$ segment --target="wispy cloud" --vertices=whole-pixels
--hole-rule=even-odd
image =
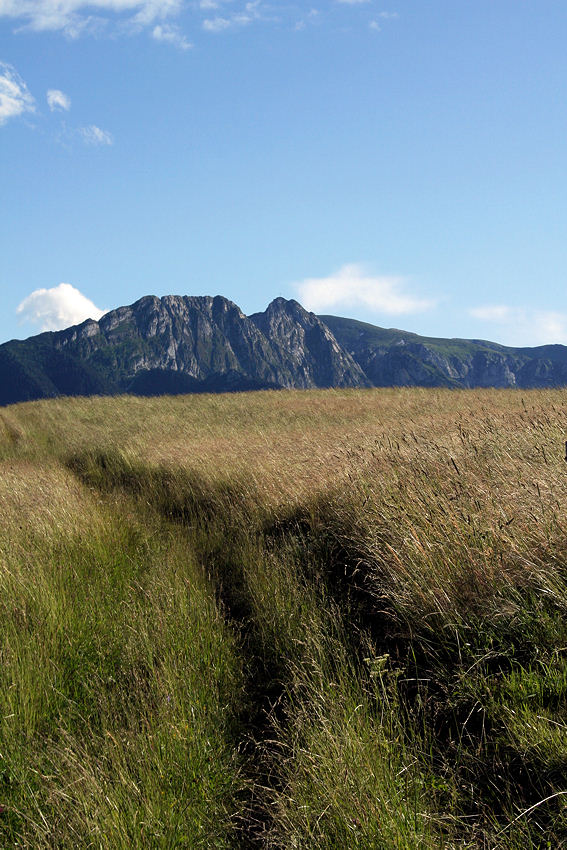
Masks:
[[[13,66],[6,63],[0,62],[0,126],[12,118],[19,116],[27,112],[35,112],[35,101],[33,97],[30,93],[25,82],[19,75]]]
[[[422,312],[434,306],[434,301],[418,298],[407,291],[407,282],[403,277],[389,276],[375,276],[368,274],[361,264],[348,264],[342,266],[338,271],[326,277],[305,279],[294,285],[301,302],[306,308],[315,312],[323,312],[330,309],[364,308],[373,312],[389,315],[399,315]]]
[[[399,18],[399,13],[386,11],[382,11],[377,13],[369,23],[369,28],[376,32],[381,32],[383,28],[383,24],[389,21],[392,21]]]
[[[0,17],[11,18],[22,23],[25,28],[37,31],[61,31],[71,38],[95,31],[100,31],[118,24],[123,32],[134,32],[149,27],[153,38],[184,50],[190,49],[191,43],[171,20],[185,11],[195,10],[200,13],[210,14],[224,6],[232,6],[230,14],[221,14],[206,18],[202,23],[203,28],[211,32],[216,32],[235,27],[241,27],[260,19],[261,0],[195,0],[111,0],[0,0]]]
[[[36,110],[36,103],[25,82],[11,65],[0,62],[0,127],[9,120],[28,112],[33,114]],[[64,122],[58,135],[61,140],[69,140],[78,137],[86,144],[92,146],[109,146],[113,144],[113,137],[111,133],[93,124],[77,128],[67,128]],[[51,112],[68,112],[71,106],[71,99],[63,91],[56,89],[48,89],[46,95],[47,104]]]
[[[320,16],[320,11],[315,8],[311,8],[305,16],[296,21],[294,28],[297,31],[301,31],[305,29],[308,24],[314,24],[319,20]]]
[[[220,32],[230,28],[232,24],[228,18],[218,16],[211,19],[205,19],[202,25],[204,30],[211,32]]]
[[[55,89],[51,89],[47,91],[47,102],[51,111],[69,111],[71,106],[71,100],[66,94],[59,90]]]
[[[558,343],[567,344],[567,314],[557,311],[551,311],[499,304],[478,306],[469,310],[469,314],[474,318],[484,322],[489,323],[496,327],[499,341],[512,346],[540,345]]]
[[[183,0],[0,0],[0,16],[22,21],[29,28],[38,31],[63,31],[70,37],[76,37],[89,28],[103,25],[113,17],[128,20],[132,25],[146,26],[167,18],[179,12],[183,5]]]
[[[486,305],[470,309],[469,313],[473,317],[485,321],[503,323],[508,323],[514,320],[518,315],[522,315],[523,310],[504,305]]]
[[[251,0],[251,2],[246,2],[242,9],[227,16],[218,15],[213,18],[206,18],[202,24],[203,29],[212,33],[218,33],[229,29],[246,26],[256,21],[264,19],[261,3],[261,0]]]
[[[190,50],[193,46],[188,40],[178,26],[170,24],[160,24],[155,26],[152,32],[152,37],[157,41],[172,45],[181,50]]]
[[[112,134],[104,130],[93,124],[84,127],[78,128],[77,132],[79,135],[87,145],[96,146],[109,146],[113,144],[114,140]]]
[[[17,308],[17,313],[20,317],[21,322],[28,322],[39,327],[43,331],[56,331],[80,323],[89,318],[96,320],[100,319],[105,311],[100,309],[90,300],[77,289],[68,283],[61,283],[57,286],[49,289],[43,288],[35,290],[21,302]]]
[[[193,45],[183,30],[191,16],[195,25],[210,34],[241,30],[255,23],[283,25],[299,31],[316,22],[331,21],[338,12],[343,15],[348,13],[365,16],[366,20],[358,22],[363,26],[368,26],[367,13],[370,8],[375,9],[374,0],[329,0],[319,8],[310,8],[307,4],[295,2],[276,3],[272,0],[0,0],[0,19],[11,19],[17,24],[17,31],[57,31],[73,39],[88,35],[130,35],[145,31],[156,40],[182,50],[187,50]],[[378,28],[383,21],[397,16],[397,12],[373,11],[371,27]]]

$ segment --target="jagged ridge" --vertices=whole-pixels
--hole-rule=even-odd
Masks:
[[[558,344],[533,348],[510,348],[486,341],[428,338],[395,329],[387,330],[358,321],[332,316],[317,316],[305,310],[297,301],[276,298],[264,312],[246,316],[236,304],[220,296],[146,296],[130,306],[121,307],[106,314],[99,321],[89,320],[60,332],[44,333],[22,341],[13,340],[0,346],[0,404],[57,396],[129,393],[147,395],[280,388],[399,386],[492,387],[546,387],[567,385],[567,348]]]
[[[168,296],[161,298],[146,296],[130,306],[118,308],[106,314],[98,321],[90,320],[60,332],[41,334],[24,341],[12,341],[0,346],[0,404],[65,394],[76,395],[127,393],[148,394],[275,388],[289,388],[370,386],[357,362],[338,343],[326,325],[296,302],[277,298],[265,312],[247,318],[233,302],[220,296]]]

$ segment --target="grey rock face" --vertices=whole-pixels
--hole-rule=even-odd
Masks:
[[[114,349],[114,366],[122,371],[126,380],[145,370],[177,371],[199,380],[234,372],[263,386],[284,387],[355,386],[366,381],[361,369],[338,344],[329,330],[315,315],[307,313],[297,302],[276,299],[265,312],[247,318],[234,303],[220,296],[214,297],[167,296],[161,299],[149,295],[130,307],[120,308],[103,316],[98,324],[90,321],[71,332],[61,332],[54,344],[59,349],[80,347],[81,356],[89,359],[96,358],[100,351],[109,347]]]
[[[274,388],[399,386],[492,387],[542,387],[567,386],[567,348],[559,345],[514,349],[486,341],[426,338],[396,329],[388,330],[357,321],[330,316],[316,317],[295,301],[276,298],[265,311],[246,317],[237,305],[222,296],[146,296],[134,304],[111,311],[97,321],[90,319],[78,326],[0,345],[0,404],[59,395],[113,394],[127,392],[144,395],[165,393],[214,392]]]
[[[458,388],[491,387],[500,388],[517,387],[567,386],[567,347],[557,345],[519,349],[510,348],[486,341],[470,340],[427,338],[395,329],[387,330],[353,320],[323,315],[322,320],[328,325],[341,345],[348,349],[374,386],[442,386]]]
[[[369,382],[351,356],[341,348],[331,332],[317,317],[303,309],[299,303],[276,299],[264,313],[247,318],[236,304],[222,297],[168,296],[161,298],[146,296],[131,306],[121,307],[106,314],[97,322],[90,319],[79,325],[60,332],[43,334],[25,341],[8,343],[0,348],[0,403],[57,395],[63,392],[68,394],[133,392],[143,394],[271,388],[368,386]],[[15,359],[19,369],[19,381],[10,378],[10,362]],[[58,376],[65,374],[63,385]]]
[[[312,313],[307,312],[297,301],[277,298],[268,306],[265,312],[253,314],[250,318],[259,329],[279,350],[280,358],[294,378],[294,385],[300,387],[363,386],[370,386],[369,382],[361,368],[354,360],[351,355],[340,346],[327,326]]]
[[[375,386],[448,386],[468,388],[473,387],[512,387],[516,385],[516,378],[513,370],[515,366],[513,359],[493,352],[463,353],[462,357],[452,356],[444,356],[422,344],[410,343],[403,347],[391,346],[387,348],[374,348],[360,353],[359,363]]]

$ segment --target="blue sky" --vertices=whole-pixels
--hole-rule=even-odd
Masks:
[[[529,0],[323,0],[310,2],[215,0],[0,0],[0,341],[65,326],[150,294],[223,294],[249,313],[263,309],[275,296],[294,297],[316,312],[350,316],[388,327],[399,327],[428,335],[485,338],[516,345],[567,341],[567,50],[567,3]]]

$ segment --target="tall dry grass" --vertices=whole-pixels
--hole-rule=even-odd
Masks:
[[[565,543],[567,395],[563,392],[381,390],[292,392],[148,399],[118,398],[58,400],[4,408],[0,418],[3,609],[5,723],[2,755],[9,754],[0,826],[8,846],[511,848],[567,846],[566,627]]]

